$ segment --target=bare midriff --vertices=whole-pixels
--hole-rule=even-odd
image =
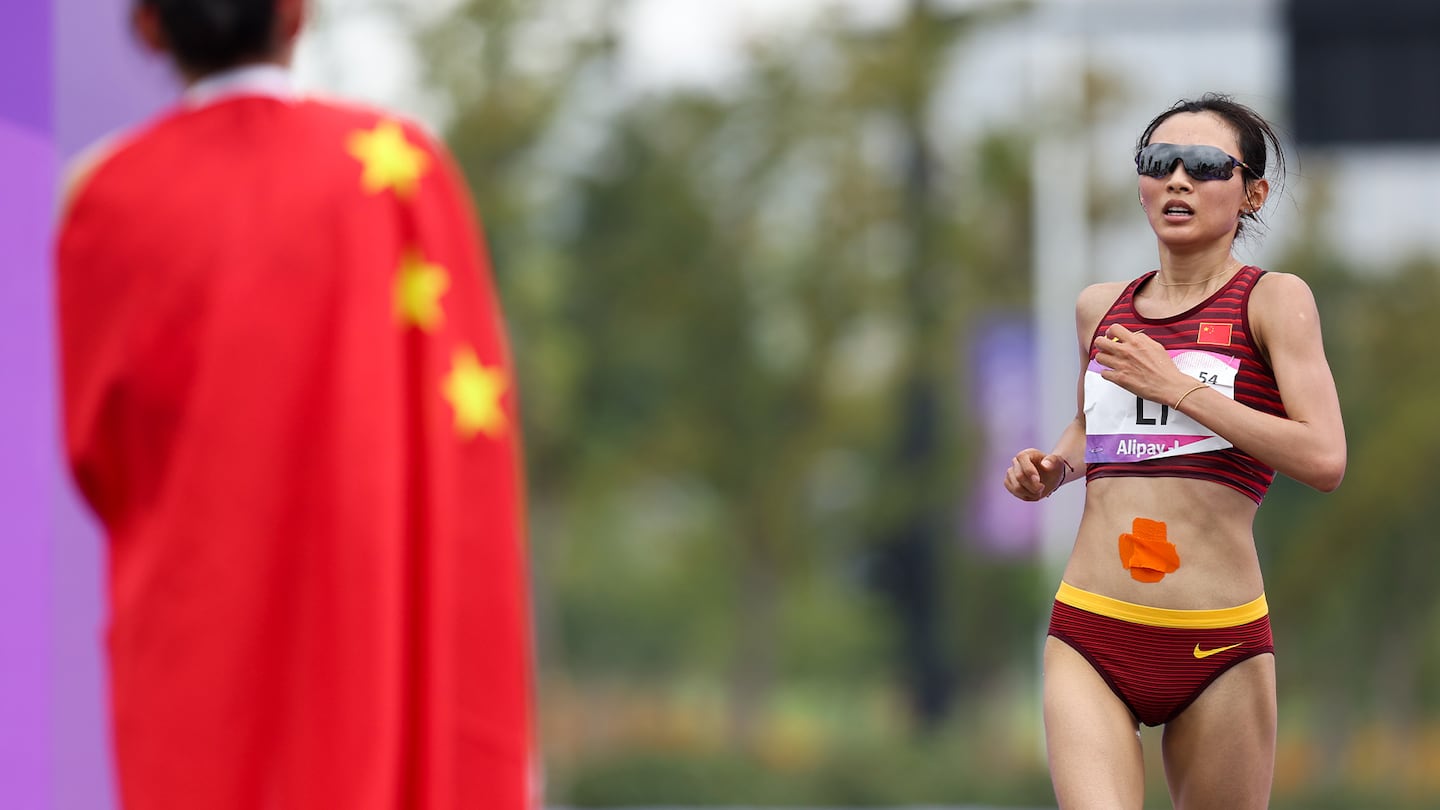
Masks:
[[[1253,521],[1258,505],[1248,497],[1220,483],[1182,478],[1110,477],[1088,482],[1083,517],[1062,579],[1080,589],[1134,603],[1170,609],[1219,609],[1244,604],[1263,594],[1263,582],[1253,535]],[[1174,545],[1179,557],[1179,566],[1156,582],[1137,581],[1120,557],[1120,535],[1131,532],[1137,518],[1165,523],[1166,540]]]

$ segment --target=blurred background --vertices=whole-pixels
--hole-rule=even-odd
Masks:
[[[1147,121],[1179,98],[1224,91],[1265,114],[1286,138],[1291,170],[1267,210],[1268,227],[1238,245],[1241,259],[1305,277],[1316,293],[1346,418],[1351,460],[1345,485],[1328,497],[1279,479],[1256,525],[1277,641],[1281,719],[1274,808],[1440,808],[1440,499],[1432,494],[1440,452],[1440,379],[1427,345],[1440,321],[1440,230],[1433,225],[1440,154],[1440,7],[1423,0],[1214,0],[1205,4],[1119,0],[319,0],[296,67],[306,89],[395,107],[422,120],[451,146],[476,193],[512,335],[525,417],[545,768],[551,804],[581,807],[684,805],[1054,807],[1044,761],[1038,673],[1045,621],[1080,508],[1080,486],[1036,506],[1009,499],[999,481],[1015,449],[1050,445],[1075,408],[1074,296],[1089,282],[1130,279],[1156,266],[1155,242],[1137,205],[1132,146]],[[24,676],[46,684],[52,717],[4,750],[53,770],[48,807],[109,807],[98,662],[98,548],[47,455],[38,515],[10,552],[54,586],[29,590],[6,634],[12,714],[23,709],[13,638],[45,658]],[[96,105],[70,102],[102,72],[55,61],[61,158]],[[133,53],[126,65],[148,89],[113,119],[133,121],[175,90]],[[1155,757],[1149,806],[1169,807]],[[81,4],[57,0],[57,29]]]

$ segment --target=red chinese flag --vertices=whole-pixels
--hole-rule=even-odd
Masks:
[[[1233,325],[1228,323],[1216,323],[1202,322],[1199,326],[1197,340],[1198,344],[1206,345],[1227,346],[1231,345]]]
[[[531,660],[515,392],[500,315],[465,190],[447,156],[413,127],[334,105],[248,96],[173,114],[124,142],[89,175],[65,216],[57,250],[66,443],[76,480],[105,527],[109,542],[109,658],[120,793],[126,810],[518,810],[532,806]]]

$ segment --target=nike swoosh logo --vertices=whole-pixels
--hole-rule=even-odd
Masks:
[[[1202,650],[1198,644],[1195,647],[1193,652],[1195,659],[1204,659],[1219,653],[1233,649],[1243,645],[1243,642],[1209,650]]]

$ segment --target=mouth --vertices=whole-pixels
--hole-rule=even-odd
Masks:
[[[1166,204],[1162,210],[1162,214],[1167,221],[1174,222],[1180,222],[1187,221],[1194,217],[1194,210],[1188,205],[1184,203],[1176,201],[1171,201]]]

